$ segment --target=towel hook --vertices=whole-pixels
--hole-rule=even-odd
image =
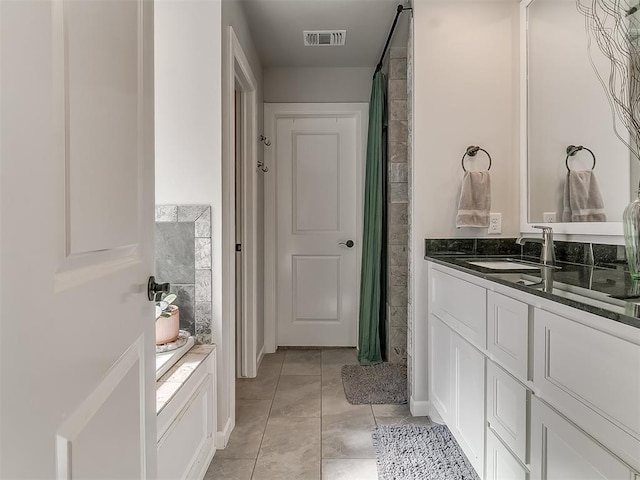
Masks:
[[[487,170],[490,170],[492,164],[492,160],[490,154],[484,149],[478,146],[470,146],[466,149],[465,153],[462,158],[461,162],[463,171],[466,173],[467,171],[464,165],[464,161],[467,155],[471,157],[473,157],[477,155],[478,151],[483,151],[487,156],[489,160],[489,165]]]
[[[596,165],[596,159],[595,155],[592,150],[588,148],[581,145],[577,146],[573,145],[569,145],[566,149],[567,156],[566,157],[565,164],[568,172],[572,170],[569,168],[568,161],[570,156],[574,156],[579,151],[584,150],[588,151],[591,155],[593,160],[593,164],[591,169],[594,170]]]
[[[260,140],[266,147],[271,146],[271,142],[267,137],[262,134],[260,136]]]

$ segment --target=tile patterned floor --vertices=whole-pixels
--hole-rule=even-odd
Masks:
[[[324,349],[320,350],[280,350],[264,357],[256,379],[238,379],[236,383],[236,425],[226,449],[217,451],[205,477],[208,480],[377,480],[377,472],[370,431],[375,425],[405,423],[430,424],[428,417],[411,417],[408,405],[350,405],[345,398],[340,372],[342,364],[357,364],[355,349]]]

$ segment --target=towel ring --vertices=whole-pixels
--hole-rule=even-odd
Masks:
[[[569,157],[574,156],[578,151],[585,150],[589,152],[592,156],[593,160],[592,170],[595,169],[596,163],[596,159],[595,155],[592,150],[588,148],[581,145],[577,146],[573,145],[569,145],[566,149],[567,156],[565,162],[567,171],[571,171],[568,164]]]
[[[478,151],[483,151],[487,156],[489,160],[489,165],[487,170],[490,170],[492,164],[492,160],[490,155],[485,149],[481,148],[478,146],[470,146],[468,147],[467,147],[466,151],[462,158],[461,163],[463,171],[466,173],[467,171],[464,165],[464,161],[467,155],[471,157],[473,157],[477,155]]]

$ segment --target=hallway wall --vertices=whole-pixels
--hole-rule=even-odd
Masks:
[[[374,67],[348,67],[332,68],[328,67],[286,68],[273,67],[264,69],[264,100],[268,103],[348,103],[369,102]]]

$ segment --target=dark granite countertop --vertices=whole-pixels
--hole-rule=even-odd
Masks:
[[[603,266],[591,266],[566,262],[557,262],[557,270],[544,267],[540,270],[511,269],[507,270],[496,270],[470,264],[469,261],[488,261],[508,258],[528,262],[538,262],[539,258],[520,255],[461,255],[456,252],[439,252],[427,253],[424,258],[439,264],[543,298],[588,312],[640,329],[640,281],[632,280],[624,265],[613,263]]]

